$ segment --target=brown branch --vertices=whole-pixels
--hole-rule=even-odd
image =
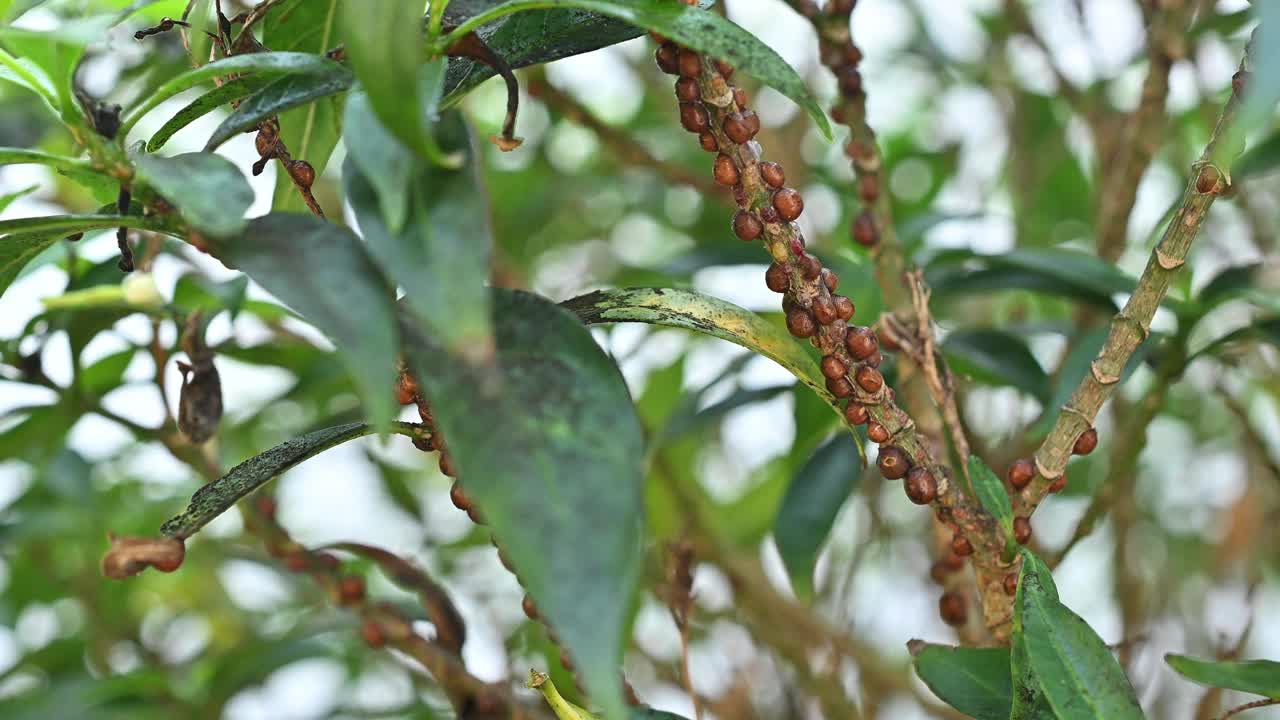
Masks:
[[[1144,3],[1144,13],[1150,27],[1147,53],[1148,71],[1142,87],[1140,103],[1133,113],[1122,119],[1116,144],[1100,155],[1105,167],[1099,192],[1097,252],[1100,257],[1111,262],[1116,261],[1125,250],[1129,220],[1135,203],[1138,185],[1163,141],[1166,125],[1165,106],[1169,88],[1169,74],[1174,63],[1186,55],[1186,40],[1184,36],[1190,8],[1173,3],[1163,10],[1157,10]]]
[[[550,84],[542,73],[532,73],[526,77],[526,88],[531,96],[540,100],[558,114],[591,131],[620,159],[628,165],[649,168],[674,182],[691,187],[710,197],[721,197],[714,182],[710,178],[695,174],[677,164],[659,159],[633,137],[599,119],[573,97]]]
[[[1125,366],[1136,349],[1149,335],[1151,321],[1174,276],[1183,265],[1192,242],[1203,224],[1215,199],[1230,186],[1228,170],[1214,163],[1238,156],[1238,147],[1223,147],[1233,143],[1228,139],[1240,104],[1240,92],[1234,91],[1222,113],[1210,142],[1195,165],[1181,202],[1162,238],[1154,249],[1134,292],[1112,322],[1107,340],[1048,435],[1035,454],[1036,477],[1013,498],[1018,515],[1029,515],[1043,498],[1054,481],[1062,476],[1077,439],[1091,427],[1099,410],[1118,385]],[[1249,61],[1247,54],[1241,72],[1247,69]]]
[[[1220,720],[1226,720],[1247,710],[1276,705],[1280,705],[1280,699],[1265,699],[1252,702],[1233,708],[1221,716]]]

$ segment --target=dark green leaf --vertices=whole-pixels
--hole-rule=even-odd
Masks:
[[[1024,247],[1045,247],[1082,237],[1092,237],[1094,203],[1090,179],[1067,140],[1070,115],[1057,96],[1018,91],[1013,97],[1013,111],[1010,125],[1011,161],[1009,165],[1009,191],[1014,209],[1013,217],[1018,245]]]
[[[1219,352],[1228,345],[1245,340],[1254,340],[1269,343],[1280,346],[1280,316],[1263,318],[1223,335],[1195,353],[1196,356]]]
[[[143,155],[136,158],[137,177],[177,208],[180,215],[191,227],[215,238],[230,237],[242,231],[247,224],[245,214],[254,200],[253,190],[238,168],[227,159],[209,152],[199,152],[167,157]]]
[[[949,363],[958,372],[972,377],[986,384],[1015,387],[1029,394],[1042,402],[1046,402],[1051,394],[1049,377],[1021,338],[1001,330],[990,328],[986,329],[964,329],[955,331],[947,335],[941,346]]]
[[[19,275],[25,265],[55,243],[63,235],[55,233],[24,233],[0,237],[0,298]]]
[[[148,143],[147,152],[154,152],[162,148],[173,135],[191,123],[210,112],[224,105],[232,103],[260,90],[271,82],[270,78],[254,75],[246,75],[231,80],[195,99],[166,122],[152,137]]]
[[[493,290],[497,358],[491,367],[479,368],[453,360],[434,339],[422,336],[410,323],[402,323],[407,358],[427,394],[464,488],[480,509],[542,615],[555,627],[606,718],[624,715],[618,671],[643,556],[644,508],[642,497],[644,450],[641,428],[620,372],[572,314],[534,295],[504,290]]]
[[[76,410],[66,400],[53,404],[31,408],[24,419],[0,433],[0,458],[26,460],[34,464],[42,464],[53,458],[62,447],[66,434],[77,418]]]
[[[348,97],[343,120],[345,141],[348,153],[346,162],[354,167],[343,172],[344,181],[348,184],[348,194],[357,214],[369,214],[369,210],[354,199],[356,191],[349,186],[352,182],[372,186],[383,222],[390,233],[398,234],[403,230],[409,211],[410,186],[415,175],[430,175],[429,171],[421,169],[411,153],[387,131],[374,113],[366,93],[357,90]],[[352,173],[359,176],[353,182]]]
[[[1003,529],[1007,540],[1011,540],[1013,535],[1013,512],[1010,499],[1003,483],[987,465],[976,455],[971,455],[968,460],[969,476],[976,494],[984,509],[994,517]]]
[[[1261,695],[1274,699],[1280,699],[1280,662],[1264,660],[1240,661],[1212,661],[1171,653],[1165,656],[1166,662],[1178,673],[1199,684]]]
[[[1250,263],[1225,268],[1212,278],[1200,291],[1197,300],[1206,310],[1220,303],[1244,293],[1256,287],[1258,282],[1263,278],[1264,266],[1260,263]]]
[[[8,147],[0,147],[0,165],[29,164],[39,164],[62,170],[87,170],[91,167],[88,162],[80,159],[66,157],[29,149]]]
[[[222,122],[206,143],[204,150],[210,152],[235,135],[255,127],[264,120],[293,108],[348,90],[353,82],[353,77],[349,71],[340,66],[332,73],[300,75],[280,78],[253,94]]]
[[[196,274],[188,274],[181,277],[176,284],[173,295],[173,305],[187,312],[202,309],[209,317],[221,310],[229,310],[233,319],[244,305],[249,279],[244,275],[216,283]]]
[[[263,41],[271,49],[323,53],[342,45],[346,37],[338,0],[287,0],[270,9],[264,21]],[[286,112],[279,116],[281,140],[294,157],[305,160],[311,164],[318,176],[324,171],[341,135],[342,95],[335,95]],[[305,204],[286,173],[278,173],[272,207],[277,211],[305,211]]]
[[[932,644],[913,645],[908,644],[912,651],[914,667],[921,680],[941,699],[961,712],[978,720],[1008,720],[1013,702],[1013,690],[1010,672],[1010,650],[1006,648],[983,648],[955,647]]]
[[[1107,646],[1081,618],[1059,602],[1043,564],[1026,558],[1032,553],[1023,552],[1024,560],[1016,601],[1015,641],[1024,643],[1027,661],[1036,680],[1057,717],[1066,720],[1141,720],[1144,716],[1124,671]]]
[[[399,346],[391,292],[356,236],[349,231],[310,215],[274,213],[251,221],[242,236],[213,244],[212,253],[230,266],[236,267],[304,316],[334,341],[360,391],[369,418],[377,424],[386,424],[395,414],[392,390]]]
[[[347,193],[372,257],[405,290],[405,304],[424,328],[455,355],[482,362],[491,357],[493,344],[488,293],[485,286],[493,243],[488,222],[489,206],[473,161],[454,171],[419,159],[406,186],[392,192],[397,196],[407,189],[409,204],[407,220],[399,232],[391,231],[376,193],[378,181],[372,180],[352,153],[343,171]],[[443,146],[460,157],[475,158],[466,126],[459,112],[449,111],[438,126]],[[380,146],[371,159],[393,154],[409,155],[409,151],[389,136],[370,127],[371,134],[356,142],[356,147]],[[355,123],[354,129],[377,124],[373,120]],[[358,100],[351,108],[359,110]]]
[[[38,189],[39,185],[33,185],[0,195],[0,212],[2,212],[15,201],[26,195]]]
[[[374,426],[363,423],[352,423],[316,431],[287,441],[239,464],[222,477],[201,487],[192,497],[185,511],[164,523],[160,530],[164,535],[181,539],[188,538],[243,498],[270,480],[304,461],[338,445],[375,432]],[[392,423],[391,431],[413,437],[416,427],[403,423]]]
[[[1117,308],[1108,295],[1097,293],[1037,272],[1004,267],[987,267],[971,268],[958,265],[930,266],[926,273],[926,280],[937,298],[951,298],[963,295],[975,295],[983,296],[992,291],[1025,290],[1045,295],[1069,298],[1085,302],[1108,312],[1115,312]]]
[[[168,99],[184,91],[218,77],[248,73],[269,76],[313,74],[326,74],[341,70],[341,66],[321,55],[295,52],[274,51],[267,53],[251,53],[232,56],[203,65],[168,80],[148,96],[147,100],[127,113],[123,119],[120,135],[124,136],[141,117]]]
[[[717,14],[700,8],[659,0],[509,0],[466,20],[458,29],[457,33],[464,33],[503,16],[524,11],[551,8],[577,8],[616,18],[648,30],[657,32],[677,43],[730,63],[739,71],[751,76],[793,100],[805,110],[828,138],[832,137],[830,125],[823,110],[810,95],[802,78],[774,51],[749,32]]]
[[[806,600],[813,595],[813,573],[818,554],[847,498],[856,488],[862,469],[856,437],[847,433],[839,433],[818,448],[796,474],[788,487],[774,522],[773,531],[779,552],[791,578],[797,596]]]
[[[656,448],[674,441],[691,432],[709,427],[717,427],[722,419],[732,411],[745,406],[770,400],[790,390],[790,385],[738,390],[728,397],[698,410],[697,406],[701,393],[692,397],[672,414],[664,423],[660,434],[652,440],[652,446]]]
[[[1044,414],[1032,429],[1032,434],[1037,436],[1047,433],[1058,414],[1060,408],[1067,403],[1072,393],[1088,372],[1091,364],[1102,348],[1108,335],[1109,328],[1105,325],[1072,337],[1069,343],[1070,351],[1061,364],[1052,396],[1046,404]],[[1149,357],[1154,347],[1158,344],[1159,336],[1155,333],[1141,344],[1130,359],[1122,375],[1122,383]]]
[[[136,352],[136,348],[131,348],[108,356],[97,361],[83,370],[80,375],[81,388],[90,396],[101,396],[122,384],[124,374]]]

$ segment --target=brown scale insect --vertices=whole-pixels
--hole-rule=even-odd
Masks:
[[[191,442],[198,444],[204,443],[216,434],[223,411],[223,406],[220,378],[214,362],[214,354],[205,344],[203,336],[204,330],[200,312],[194,312],[188,318],[181,345],[188,356],[188,362],[178,362],[178,368],[182,374],[177,421],[179,429]]]

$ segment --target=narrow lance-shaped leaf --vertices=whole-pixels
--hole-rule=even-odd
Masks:
[[[85,160],[55,155],[31,149],[6,147],[0,147],[0,165],[25,164],[39,164],[62,170],[89,170],[91,166],[89,162]]]
[[[374,426],[363,423],[353,423],[320,430],[295,438],[242,462],[222,477],[201,487],[193,496],[186,511],[162,524],[161,534],[179,539],[188,538],[243,498],[275,477],[302,462],[338,445],[375,432]],[[414,437],[420,431],[417,426],[405,423],[394,423],[391,428],[396,433]]]
[[[605,718],[614,720],[624,716],[619,669],[643,555],[644,507],[642,497],[644,449],[641,427],[620,372],[574,315],[541,298],[520,291],[492,291],[497,355],[491,366],[477,367],[451,359],[438,341],[419,332],[412,322],[402,323],[406,357],[426,395],[463,489],[484,517],[541,614],[558,633]]]
[[[486,285],[493,241],[488,225],[488,204],[473,162],[455,171],[420,160],[412,163],[412,173],[403,189],[386,189],[395,196],[389,200],[393,206],[401,192],[407,192],[408,216],[400,232],[391,231],[373,189],[382,183],[361,170],[367,162],[394,153],[414,157],[374,122],[356,122],[352,127],[369,129],[371,135],[358,139],[349,134],[353,149],[343,173],[349,198],[372,256],[405,291],[405,302],[416,320],[453,354],[481,364],[493,356],[489,295]],[[459,112],[450,110],[439,127],[444,145],[461,157],[474,158],[467,128]],[[357,159],[356,152],[371,150],[370,158]],[[358,112],[361,108],[358,102],[351,107]]]
[[[955,371],[972,376],[982,382],[999,386],[1012,386],[1025,392],[1043,403],[1049,399],[1051,392],[1049,377],[1021,338],[1005,331],[988,328],[960,329],[948,334],[941,347]]]
[[[791,480],[775,519],[773,531],[779,552],[791,578],[796,595],[804,599],[811,598],[814,590],[813,573],[818,554],[842,506],[856,487],[862,469],[856,436],[842,432],[820,446]]]
[[[1265,660],[1237,661],[1217,661],[1170,653],[1165,656],[1166,662],[1176,671],[1185,677],[1199,684],[1261,695],[1273,699],[1280,699],[1280,662]]]
[[[666,0],[509,0],[470,18],[459,26],[449,38],[455,38],[504,16],[524,11],[553,8],[573,8],[590,11],[628,22],[647,30],[656,32],[682,45],[730,63],[740,72],[744,72],[788,97],[803,108],[827,137],[831,137],[830,124],[821,108],[809,93],[803,80],[778,54],[749,32],[716,13]]]
[[[219,125],[206,143],[205,152],[212,151],[229,139],[256,126],[263,121],[286,111],[350,89],[354,78],[348,70],[340,67],[331,73],[320,73],[279,78],[248,98]]]
[[[247,75],[230,80],[195,99],[166,122],[148,141],[147,152],[154,152],[162,148],[172,136],[196,120],[214,110],[239,100],[252,94],[270,83],[270,78],[252,75]]]
[[[1015,614],[1013,620],[1013,634],[1011,640],[1010,668],[1013,688],[1012,705],[1009,720],[1057,720],[1045,697],[1044,692],[1032,669],[1028,655],[1019,604],[1015,596]],[[1049,568],[1035,555],[1024,549],[1021,554],[1023,564],[1022,575],[1033,574],[1040,580],[1040,586],[1043,591],[1056,600],[1058,596]],[[1020,580],[1017,595],[1022,594],[1022,584]]]
[[[228,237],[240,232],[246,224],[245,214],[254,200],[253,190],[238,168],[227,159],[209,152],[200,152],[168,157],[145,155],[137,157],[135,162],[137,177],[175,206],[180,216],[193,228],[213,237]]]
[[[954,647],[913,641],[908,644],[917,674],[938,697],[961,712],[978,720],[1008,720],[1013,706],[1013,688],[1010,673],[1010,650],[1006,648],[984,648]]]
[[[975,493],[985,510],[995,518],[1003,530],[1007,541],[1013,540],[1013,514],[1012,505],[1003,483],[987,465],[977,455],[971,455],[968,461],[969,476]]]
[[[1030,552],[1024,552],[1024,563],[1015,601],[1020,627],[1015,629],[1015,635],[1020,635],[1032,673],[1057,717],[1072,720],[1141,720],[1144,716],[1133,689],[1122,668],[1109,649],[1084,620],[1058,601],[1056,594],[1044,580],[1046,572],[1042,563],[1025,561]]]
[[[227,264],[240,269],[265,288],[295,309],[333,340],[361,395],[370,419],[379,424],[390,422],[396,410],[392,391],[399,345],[391,291],[356,236],[348,230],[309,215],[276,213],[252,220],[240,236],[211,244],[210,252]]]

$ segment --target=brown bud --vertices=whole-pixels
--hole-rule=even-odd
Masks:
[[[759,218],[754,213],[744,210],[740,210],[734,215],[733,222],[733,231],[738,238],[744,241],[752,241],[759,237],[763,231],[763,224]]]
[[[439,469],[442,474],[449,477],[457,477],[457,472],[450,455],[449,455],[442,450],[439,455],[438,464]]]
[[[825,384],[828,391],[837,398],[845,398],[851,396],[854,390],[852,384],[844,377],[826,379]]]
[[[304,550],[297,550],[287,554],[284,558],[284,564],[287,569],[293,572],[301,572],[307,570],[310,566],[310,556],[308,552]]]
[[[337,586],[338,601],[340,605],[349,605],[359,603],[364,599],[366,590],[364,579],[359,576],[349,575],[345,575],[339,579]]]
[[[124,579],[137,574],[149,567],[168,573],[177,570],[181,565],[185,557],[185,546],[182,540],[169,537],[152,538],[144,537],[116,536],[109,533],[111,548],[103,557],[101,563],[101,571],[105,577],[113,579]]]
[[[702,148],[703,149],[708,152],[718,152],[719,146],[714,134],[708,131],[702,131],[699,136],[699,141]]]
[[[798,259],[798,264],[803,277],[807,280],[815,280],[819,278],[823,269],[821,261],[811,254],[806,253]]]
[[[501,565],[509,572],[515,574],[514,566],[506,552],[499,546],[495,543],[495,547],[497,551],[497,556]]]
[[[748,104],[748,97],[745,91],[739,87],[735,87],[733,90],[733,95],[735,104],[740,111],[746,109]]]
[[[950,591],[943,594],[939,601],[939,613],[944,622],[954,627],[964,625],[967,619],[967,601],[962,593],[955,591]]]
[[[415,379],[407,370],[402,370],[399,375],[396,387],[396,395],[398,404],[403,405],[413,404],[419,392],[419,389]]]
[[[1077,455],[1088,455],[1095,449],[1098,443],[1098,435],[1095,428],[1089,428],[1078,437],[1073,447],[1073,453]]]
[[[1014,518],[1013,523],[1013,528],[1014,538],[1017,543],[1024,545],[1030,540],[1032,533],[1032,527],[1029,518],[1024,516],[1019,516]]]
[[[855,314],[855,306],[852,300],[845,296],[836,295],[833,299],[838,319],[848,322]]]
[[[539,615],[538,611],[531,598],[527,595],[525,595],[522,601],[522,608],[526,616],[531,620],[538,621]]]
[[[731,186],[738,184],[740,177],[739,171],[732,159],[728,155],[719,154],[714,162],[713,173],[715,181],[720,185]]]
[[[793,310],[786,315],[786,322],[788,329],[792,335],[801,338],[808,338],[813,336],[816,332],[817,326],[812,315],[808,311],[798,308]]]
[[[727,80],[731,78],[735,71],[734,67],[727,62],[726,61],[718,59],[714,61],[718,72]]]
[[[826,379],[843,378],[847,373],[847,365],[838,357],[834,355],[827,355],[822,358],[820,365],[821,371]]]
[[[723,130],[730,140],[740,145],[748,142],[753,138],[755,133],[751,130],[751,126],[742,112],[734,112],[725,117],[723,124]]]
[[[765,162],[758,165],[762,179],[769,185],[775,188],[782,188],[785,184],[785,174],[781,165],[775,162]]]
[[[1063,474],[1053,481],[1048,488],[1048,492],[1053,493],[1059,493],[1066,489],[1068,481],[1066,472],[1064,470]]]
[[[1014,489],[1019,490],[1026,487],[1036,475],[1036,471],[1034,463],[1029,459],[1024,458],[1016,461],[1010,465],[1007,471],[1007,478],[1010,484]]]
[[[855,401],[850,401],[844,412],[844,416],[847,422],[852,425],[861,425],[869,422],[869,414],[865,406]]]
[[[904,451],[895,447],[881,447],[878,458],[877,465],[882,475],[886,478],[892,480],[901,479],[907,475],[912,465],[910,459]]]
[[[455,507],[464,511],[469,511],[472,507],[472,502],[462,489],[460,483],[455,482],[452,486],[450,492],[450,498]]]
[[[680,103],[680,119],[682,125],[688,132],[701,133],[707,130],[709,126],[709,117],[706,108],[700,103]]]
[[[858,368],[855,373],[855,379],[859,386],[867,393],[876,393],[884,386],[883,378],[879,372],[874,368],[864,365]]]
[[[330,553],[326,552],[316,552],[311,555],[313,563],[319,566],[322,570],[329,571],[334,571],[339,567],[340,563],[337,557]]]
[[[778,293],[785,293],[789,289],[790,283],[789,271],[786,266],[778,263],[774,263],[769,266],[766,272],[765,278],[767,287],[771,290]]]
[[[839,277],[835,272],[829,269],[824,269],[822,272],[822,279],[829,292],[833,293],[837,290],[839,283]]]
[[[258,154],[263,158],[270,158],[275,156],[275,137],[259,131],[255,138],[255,144]]]
[[[930,568],[930,576],[933,581],[940,585],[944,584],[951,571],[943,561],[939,560],[934,562]]]
[[[880,194],[880,187],[878,177],[872,174],[864,174],[858,178],[858,185],[860,197],[867,203],[871,203],[876,201]]]
[[[760,209],[760,213],[761,217],[766,224],[780,224],[780,218],[776,210],[771,205],[767,205]]]
[[[784,221],[790,222],[798,218],[803,211],[804,207],[803,199],[799,192],[791,188],[782,188],[774,193],[772,200],[773,207],[777,210],[780,218]]]
[[[837,76],[840,92],[847,97],[855,96],[862,91],[862,79],[856,67],[850,66],[846,66],[837,72]]]
[[[955,555],[962,557],[966,557],[972,554],[974,549],[969,540],[962,535],[956,534],[953,538],[951,545],[952,551]]]
[[[371,648],[381,648],[386,644],[387,639],[380,624],[376,621],[372,619],[368,619],[361,625],[360,634],[364,642]]]
[[[884,443],[890,438],[890,434],[887,429],[882,424],[877,421],[872,420],[868,422],[867,431],[868,436],[873,442],[880,443]]]
[[[830,298],[820,296],[813,301],[812,308],[813,314],[818,323],[823,326],[830,325],[839,319],[834,304]]]
[[[686,49],[682,49],[678,51],[677,60],[677,68],[679,75],[683,78],[695,78],[700,76],[702,68],[701,58],[696,52]]]
[[[678,60],[679,52],[679,48],[675,45],[670,43],[666,43],[658,47],[655,53],[655,60],[659,68],[665,73],[673,75],[679,73],[679,64]]]
[[[690,77],[682,77],[675,82],[675,92],[677,99],[681,102],[697,102],[700,98],[700,91],[697,82]]]
[[[1003,578],[1003,588],[1006,595],[1015,597],[1019,581],[1019,577],[1017,573],[1010,573]]]
[[[864,210],[855,220],[852,227],[852,236],[855,242],[864,247],[870,248],[874,247],[878,244],[879,236],[874,219],[870,213]]]
[[[918,505],[925,505],[934,501],[937,496],[937,484],[933,473],[923,466],[915,466],[907,474],[904,486],[906,494],[911,501]]]
[[[956,572],[964,568],[965,559],[957,555],[953,553],[948,553],[940,560],[947,568],[951,572]]]
[[[260,495],[255,500],[255,507],[258,513],[268,518],[274,517],[278,507],[277,502],[273,496],[269,495]]]
[[[846,347],[853,357],[860,360],[870,357],[878,350],[878,342],[875,334],[870,328],[861,326],[851,327],[845,338]]]
[[[744,109],[742,113],[744,121],[752,137],[754,137],[761,130],[761,123],[758,114],[753,111]]]
[[[315,172],[313,167],[307,162],[303,160],[293,160],[288,163],[287,168],[289,175],[297,186],[301,188],[310,189],[315,179]]]

